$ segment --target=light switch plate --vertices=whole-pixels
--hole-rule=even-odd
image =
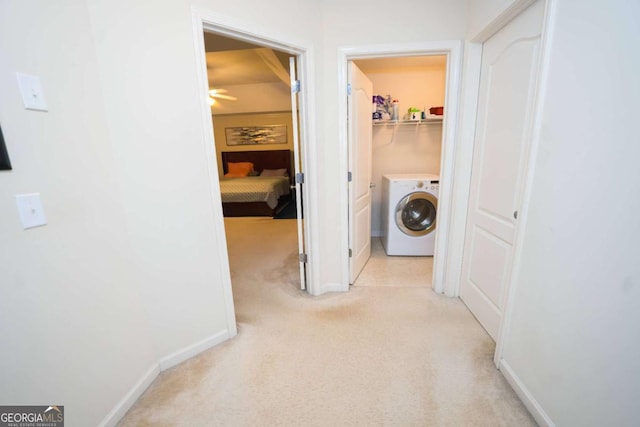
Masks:
[[[26,109],[41,111],[48,111],[41,83],[39,77],[20,73],[16,73],[17,78],[24,105]]]
[[[42,205],[39,193],[30,194],[16,195],[16,201],[20,218],[24,229],[27,229],[48,224],[47,222]]]

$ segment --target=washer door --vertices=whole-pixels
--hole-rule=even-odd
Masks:
[[[396,208],[395,215],[396,224],[401,231],[406,234],[413,237],[418,237],[426,235],[434,231],[436,226],[437,198],[432,194],[424,192],[415,192],[407,195],[399,202]]]

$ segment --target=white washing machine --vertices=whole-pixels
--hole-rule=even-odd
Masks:
[[[433,256],[435,243],[436,220],[439,188],[439,176],[430,174],[395,174],[391,175],[384,175],[382,181],[382,221],[383,229],[382,242],[387,255],[416,256]]]

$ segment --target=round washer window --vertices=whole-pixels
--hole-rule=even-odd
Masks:
[[[437,198],[432,194],[424,192],[414,192],[404,197],[398,204],[396,208],[396,223],[400,230],[407,235],[416,237],[423,236],[431,232],[435,229],[437,208]]]

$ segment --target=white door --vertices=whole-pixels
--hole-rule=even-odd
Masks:
[[[372,123],[372,83],[353,62],[349,60],[348,67],[348,82],[351,88],[348,98],[348,145],[349,169],[351,177],[349,184],[349,237],[350,259],[350,283],[354,283],[370,256],[371,252],[371,191]]]
[[[512,262],[512,248],[517,222],[517,214],[521,201],[521,193],[529,152],[529,133],[532,120],[534,92],[544,6],[544,2],[539,0],[484,43],[483,48],[471,185],[464,249],[460,297],[495,341],[497,336],[503,312],[508,278]]]
[[[295,184],[295,188],[297,216],[298,251],[299,255],[300,285],[301,289],[306,289],[306,254],[303,228],[302,191],[302,173],[298,121],[298,95],[300,87],[297,77],[296,68],[295,57],[290,57],[290,72],[291,94],[293,136],[294,158],[294,171],[296,175]]]

